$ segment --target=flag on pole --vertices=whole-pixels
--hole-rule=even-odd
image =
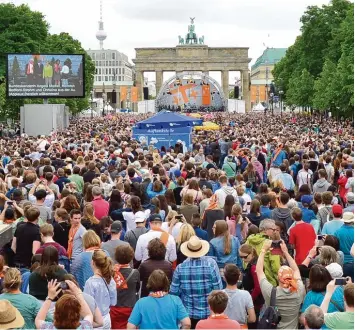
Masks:
[[[135,103],[138,102],[138,88],[136,86],[132,86],[134,87],[131,87],[131,102]]]
[[[127,87],[125,86],[121,86],[120,89],[120,95],[121,93],[120,97],[121,101],[126,101],[127,97]]]

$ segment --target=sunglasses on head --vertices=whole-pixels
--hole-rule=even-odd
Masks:
[[[241,256],[240,257],[240,258],[245,259],[250,255],[248,254],[249,255]]]

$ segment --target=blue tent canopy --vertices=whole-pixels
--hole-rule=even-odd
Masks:
[[[153,116],[136,124],[136,127],[140,129],[155,128],[189,127],[195,126],[202,125],[203,120],[201,119],[194,118],[179,114],[174,112],[166,111],[161,111]]]

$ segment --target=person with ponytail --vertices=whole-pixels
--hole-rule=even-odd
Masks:
[[[112,260],[108,257],[104,251],[100,250],[95,250],[92,255],[91,266],[93,270],[94,275],[89,278],[86,282],[84,288],[84,293],[88,294],[94,298],[100,310],[103,317],[104,324],[102,329],[111,329],[110,306],[115,306],[117,302],[117,295],[116,284],[114,280],[114,271],[113,264]]]
[[[230,235],[227,222],[224,220],[217,220],[214,224],[212,228],[214,232],[214,238],[210,241],[210,245],[209,256],[215,257],[219,268],[222,273],[225,264],[230,263],[234,264],[241,268],[242,264],[238,251],[240,246],[240,243],[237,237]]]

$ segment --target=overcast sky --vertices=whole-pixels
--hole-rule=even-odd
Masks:
[[[300,24],[299,20],[308,5],[320,5],[330,3],[325,0],[182,0],[175,1],[168,0],[103,0],[103,17],[105,30],[108,36],[104,44],[105,49],[116,49],[127,54],[130,59],[135,57],[134,48],[145,47],[175,47],[178,43],[178,35],[185,36],[190,21],[189,17],[195,17],[195,30],[198,36],[204,35],[206,45],[211,46],[222,46],[249,47],[249,55],[252,59],[251,64],[261,55],[266,46],[278,48],[291,46],[299,32]],[[12,2],[16,4],[27,3],[31,9],[41,11],[45,16],[50,25],[50,33],[67,32],[80,41],[85,49],[99,49],[99,43],[95,36],[98,26],[100,7],[100,0],[16,0],[10,1],[0,0],[0,3],[7,2]]]

